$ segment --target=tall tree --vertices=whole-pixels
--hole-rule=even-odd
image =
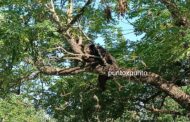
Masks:
[[[3,93],[16,92],[19,94],[24,93],[34,92],[33,96],[41,98],[41,101],[36,100],[36,105],[43,105],[43,107],[50,107],[50,113],[54,114],[59,120],[71,118],[74,120],[81,119],[88,121],[94,120],[101,121],[107,121],[128,116],[130,110],[135,110],[135,116],[130,118],[138,119],[138,117],[146,119],[146,110],[154,113],[149,116],[150,119],[159,118],[159,114],[165,113],[174,116],[187,116],[190,108],[190,97],[188,93],[189,87],[189,26],[189,1],[184,1],[160,0],[156,1],[138,0],[119,0],[115,1],[111,0],[103,0],[99,1],[93,0],[80,1],[70,0],[49,0],[16,1],[18,0],[8,1],[3,0],[0,3],[0,41],[1,59],[0,71],[1,75],[0,84]],[[140,41],[127,44],[120,28],[117,27],[118,22],[121,17],[128,20],[134,19],[133,25],[137,35],[144,34],[144,37]],[[132,72],[146,71],[147,75],[132,75],[106,76],[111,72],[121,71]],[[100,34],[105,40],[105,48],[92,42],[99,36]],[[35,81],[40,88],[29,88],[30,84],[25,83],[30,80]],[[127,64],[124,59],[124,55],[128,55]],[[168,101],[172,101],[173,105],[168,106]],[[95,84],[99,80],[100,89]],[[76,115],[82,111],[82,117]],[[66,115],[59,115],[63,110]],[[175,106],[177,110],[169,109]],[[44,100],[53,100],[48,103]],[[94,106],[88,104],[92,102]],[[142,111],[143,115],[139,115]]]

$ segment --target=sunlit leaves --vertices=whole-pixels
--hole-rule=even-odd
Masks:
[[[3,121],[25,121],[38,122],[42,122],[46,120],[49,121],[53,122],[54,120],[49,117],[50,118],[48,118],[43,110],[36,111],[33,105],[27,100],[25,99],[24,101],[23,98],[21,96],[17,96],[13,94],[12,94],[4,99],[0,99],[0,120]]]
[[[141,102],[145,99],[150,97],[155,93],[159,91],[155,88],[148,85],[133,83],[128,79],[112,79],[107,82],[107,88],[105,92],[100,92],[97,86],[97,75],[85,73],[74,76],[64,76],[64,77],[40,75],[31,81],[23,80],[21,84],[17,82],[20,77],[24,77],[38,69],[32,64],[38,59],[43,59],[45,65],[52,65],[58,67],[64,67],[65,59],[58,62],[51,60],[51,56],[58,56],[59,51],[55,50],[55,46],[61,46],[70,51],[70,48],[66,42],[64,37],[58,33],[59,29],[52,19],[51,13],[46,9],[45,4],[50,1],[44,0],[33,0],[29,1],[9,0],[2,0],[0,3],[0,75],[0,88],[2,94],[14,92],[21,86],[22,92],[25,96],[32,100],[36,108],[42,107],[59,120],[72,121],[96,121],[99,116],[101,121],[116,120],[120,121],[120,117],[124,121],[125,118],[132,121],[140,121],[143,119],[151,120],[155,114],[149,112],[142,107],[145,103],[148,107],[154,105],[158,108],[162,100],[162,94],[146,103]],[[123,15],[123,19],[132,19],[136,35],[145,35],[141,40],[133,42],[127,42],[122,29],[117,27],[119,18],[118,15],[118,1],[110,0],[101,0],[88,6],[84,14],[73,26],[70,30],[74,38],[82,35],[81,28],[92,41],[100,37],[104,40],[105,47],[116,59],[120,67],[131,67],[145,70],[157,73],[163,77],[170,81],[173,77],[180,74],[180,68],[173,65],[176,61],[187,61],[189,58],[189,47],[190,39],[189,30],[182,27],[176,27],[174,19],[166,6],[155,0],[133,0],[127,1],[128,7],[127,9],[120,6],[119,14]],[[56,0],[55,10],[60,18],[61,24],[66,25],[68,18],[66,8],[68,8],[67,3],[63,0]],[[29,112],[20,104],[16,107],[5,100],[4,104],[8,106],[8,109],[3,106],[0,115],[3,117],[4,111],[11,109],[14,114],[10,113],[11,116],[21,117],[15,113],[27,113],[33,116],[33,109]],[[176,110],[183,111],[171,98],[167,98],[163,108],[169,110]],[[188,11],[189,9],[188,2],[178,1],[177,4],[181,13],[189,18]],[[85,2],[81,0],[79,1],[74,0],[74,11],[73,16],[75,16]],[[159,115],[158,120],[172,120],[172,116]],[[95,94],[99,99],[100,109],[97,109],[98,103],[93,97]],[[109,7],[107,19],[104,12]],[[83,37],[85,45],[90,41]],[[15,105],[19,101],[13,97]],[[188,85],[186,89],[189,93]],[[66,65],[70,65],[69,61]],[[182,119],[186,120],[187,118]]]

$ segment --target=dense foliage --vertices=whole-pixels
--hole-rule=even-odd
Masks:
[[[113,78],[107,81],[105,92],[100,91],[97,86],[97,79],[98,75],[94,72],[81,72],[74,75],[70,74],[66,75],[50,74],[44,73],[39,70],[39,66],[44,65],[63,68],[74,67],[84,64],[79,63],[75,60],[71,60],[62,52],[61,47],[72,53],[72,49],[67,41],[68,37],[64,35],[64,31],[60,29],[60,22],[65,28],[69,28],[73,38],[83,37],[83,44],[87,44],[93,42],[100,37],[103,39],[104,46],[115,58],[120,67],[139,69],[156,73],[171,82],[180,87],[185,93],[190,94],[189,80],[190,66],[189,56],[190,30],[190,2],[186,0],[91,0],[53,0],[56,13],[59,17],[59,21],[55,21],[55,15],[49,10],[50,0],[1,0],[0,3],[0,118],[2,121],[19,122],[28,122],[56,121],[60,122],[65,121],[115,121],[117,122],[150,120],[165,121],[180,121],[184,122],[189,121],[189,111],[180,105],[165,92],[149,84],[145,84],[138,82],[133,82],[129,79],[121,78]],[[139,40],[127,40],[122,29],[116,25],[121,21],[126,21],[134,27],[134,33],[138,36],[144,36]],[[68,21],[82,13],[72,25],[68,25]],[[90,1],[83,11],[81,10],[87,1]],[[68,13],[72,12],[72,18]],[[67,11],[72,8],[72,11]]]

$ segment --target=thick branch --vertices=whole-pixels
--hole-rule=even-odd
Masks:
[[[160,90],[164,92],[172,98],[182,106],[186,109],[189,110],[190,110],[190,96],[181,90],[180,87],[179,87],[172,83],[167,81],[157,74],[149,72],[148,74],[143,76],[144,75],[138,76],[140,75],[135,76],[125,75],[119,76],[135,82],[139,82],[149,84],[153,86],[154,86]],[[118,68],[113,69],[113,67],[107,66],[102,66],[98,65],[93,71],[100,74],[108,74],[110,72],[120,71],[121,69]],[[122,69],[123,70],[121,71],[130,72],[134,72],[138,70],[130,69]]]
[[[148,75],[144,76],[132,76],[126,75],[120,76],[122,77],[132,81],[137,82],[146,83],[156,87],[164,92],[172,98],[187,110],[190,110],[190,96],[182,91],[179,87],[172,83],[170,83],[162,78],[162,77],[154,73],[148,73]],[[107,66],[100,66],[100,65],[93,69],[89,67],[84,68],[78,67],[62,69],[64,68],[56,68],[49,66],[44,66],[39,68],[40,72],[50,75],[63,75],[76,74],[82,72],[95,72],[99,74],[108,74],[109,71],[110,73],[110,68],[112,68],[113,67]],[[137,70],[131,69],[122,69],[122,71],[129,72],[134,72]],[[117,71],[121,70],[119,68],[115,68],[114,71],[119,70]],[[113,69],[111,70],[113,73]]]
[[[39,71],[42,73],[49,75],[58,75],[63,76],[64,75],[75,74],[80,73],[85,71],[86,70],[80,67],[68,68],[58,68],[50,66],[40,66],[42,67],[38,67]]]
[[[69,30],[66,32],[66,35],[65,32],[62,32],[63,35],[65,35],[65,37],[68,41],[68,43],[69,43],[71,47],[74,52],[79,54],[83,54],[83,52],[81,47],[82,46],[78,44],[75,39],[70,33]]]

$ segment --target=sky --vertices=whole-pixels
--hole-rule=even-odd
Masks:
[[[125,19],[121,19],[119,22],[118,27],[121,27],[123,32],[123,34],[127,41],[128,38],[129,40],[134,41],[140,40],[143,36],[144,35],[138,36],[137,37],[134,33],[134,29],[132,25],[126,20]],[[95,43],[99,43],[100,45],[104,45],[104,42],[102,37],[98,37],[95,41]]]
[[[123,31],[124,36],[126,39],[126,40],[130,39],[128,40],[133,41],[140,40],[143,36],[144,35],[138,36],[137,37],[134,33],[134,29],[132,25],[130,23],[133,22],[136,20],[134,19],[132,19],[127,21],[125,18],[120,18],[119,22],[118,27],[121,27]],[[102,37],[100,35],[95,41],[95,43],[99,44],[98,43],[101,45],[104,45],[104,42]],[[98,8],[98,6],[101,1],[102,0],[96,0],[96,3],[94,7],[97,8]],[[129,23],[128,21],[129,21],[131,22]]]

